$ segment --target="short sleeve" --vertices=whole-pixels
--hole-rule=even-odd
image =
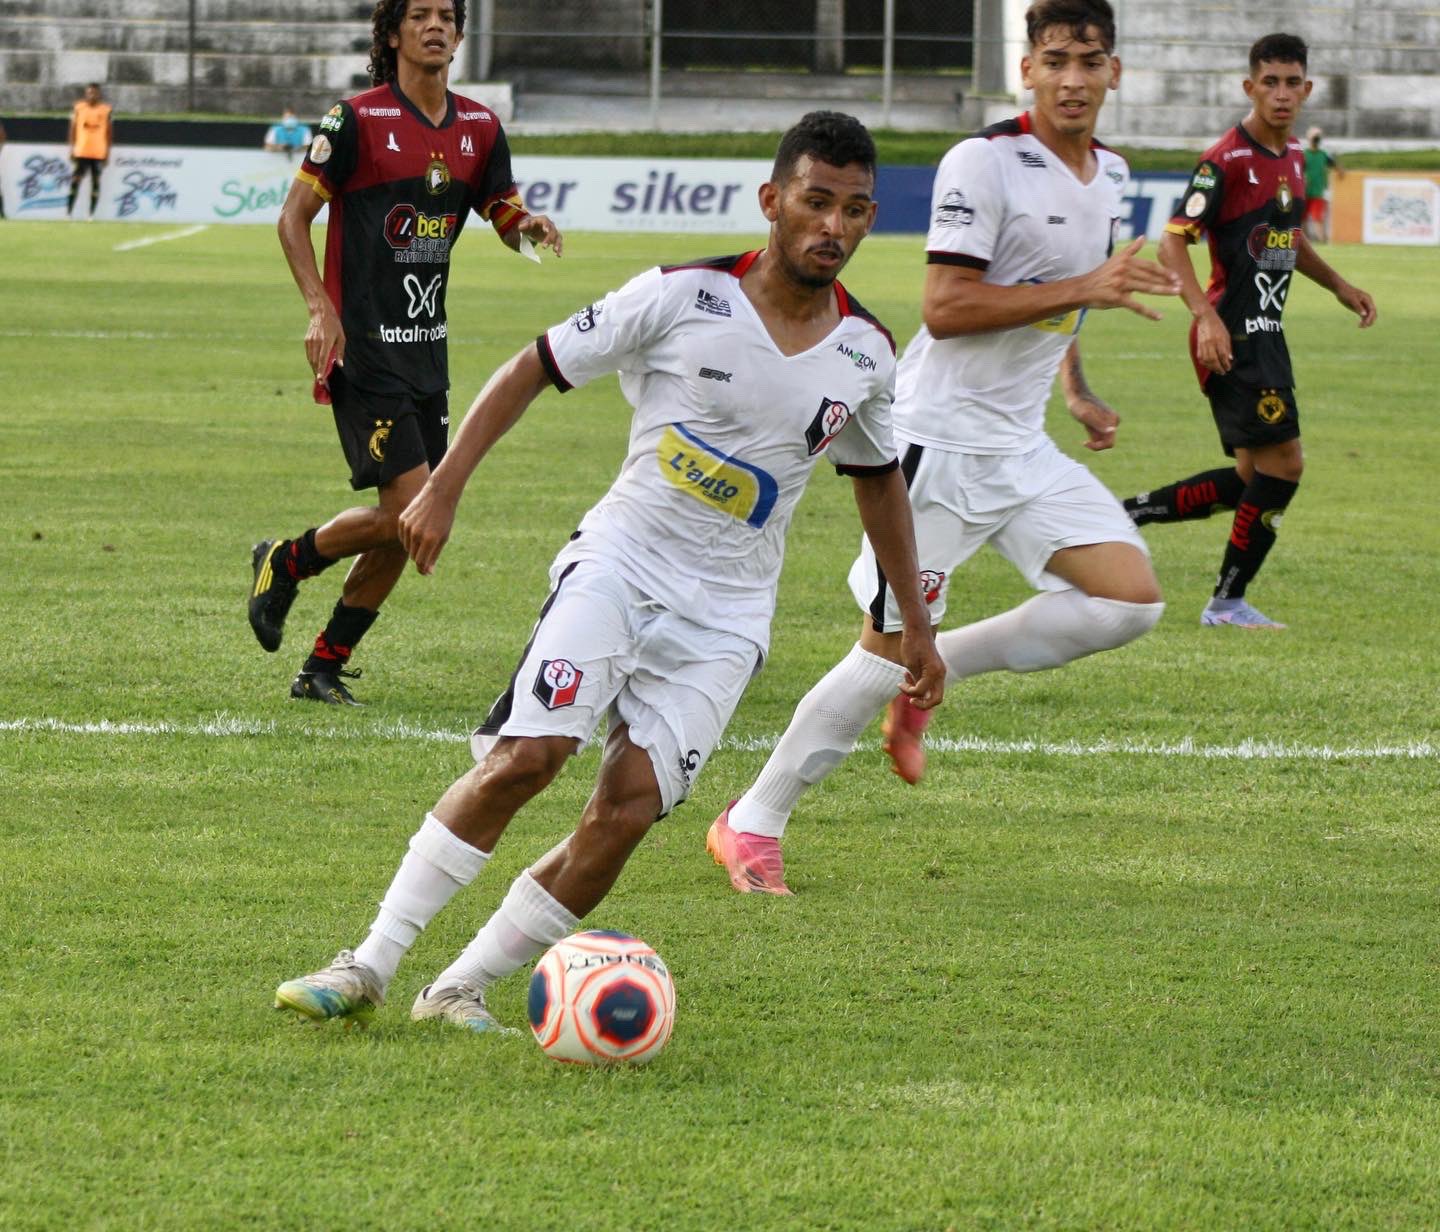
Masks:
[[[319,131],[311,142],[296,178],[310,185],[321,198],[327,202],[342,189],[355,170],[359,156],[359,132],[358,121],[350,104],[343,102],[337,104],[320,120]]]
[[[664,335],[674,314],[665,312],[664,275],[654,267],[550,329],[538,339],[539,354],[553,384],[562,391],[588,383],[592,379],[620,369],[633,370],[643,365],[643,354],[652,343]]]
[[[926,243],[928,263],[949,264],[984,270],[993,256],[1004,212],[1003,191],[1000,169],[996,166],[991,141],[973,137],[954,146],[941,161],[934,181],[930,222]]]
[[[1167,232],[1184,236],[1193,243],[1213,221],[1218,213],[1223,195],[1223,173],[1215,162],[1206,159],[1196,167],[1182,196],[1179,210],[1166,227]]]
[[[894,370],[892,365],[887,378],[865,402],[827,449],[826,457],[841,475],[871,474],[895,468],[896,457],[891,410],[894,393]]]

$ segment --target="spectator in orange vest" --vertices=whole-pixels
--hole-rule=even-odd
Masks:
[[[71,156],[74,166],[67,205],[67,215],[72,216],[81,183],[87,172],[91,177],[91,185],[89,218],[93,220],[99,200],[101,172],[109,157],[113,138],[111,104],[102,101],[100,84],[91,83],[85,87],[82,99],[76,102],[72,113],[69,136]]]

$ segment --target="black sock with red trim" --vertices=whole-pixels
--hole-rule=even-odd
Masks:
[[[1237,599],[1243,597],[1247,586],[1258,572],[1275,540],[1284,513],[1298,488],[1298,483],[1255,472],[1251,481],[1245,488],[1238,505],[1213,597]]]
[[[1158,489],[1124,500],[1123,506],[1136,525],[1175,522],[1208,518],[1218,509],[1236,509],[1246,485],[1233,466],[1203,472]]]
[[[331,618],[325,629],[317,636],[313,651],[301,669],[305,672],[327,671],[333,672],[345,666],[358,643],[378,617],[379,612],[357,607],[347,606],[340,600],[334,608]]]
[[[285,541],[282,546],[280,556],[291,579],[297,581],[318,575],[337,561],[322,555],[315,546],[315,538],[318,528],[310,528],[299,538]]]

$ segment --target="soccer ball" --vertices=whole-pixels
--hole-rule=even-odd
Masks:
[[[645,942],[622,932],[594,930],[577,933],[555,944],[539,961],[529,982],[528,1015],[535,1038],[546,1054],[558,1061],[583,1064],[642,1063],[655,1058],[670,1037],[675,1013],[675,990],[668,970],[659,955]]]

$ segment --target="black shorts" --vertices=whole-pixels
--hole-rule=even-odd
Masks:
[[[1237,448],[1251,449],[1285,442],[1300,437],[1298,413],[1292,387],[1260,388],[1242,383],[1222,374],[1210,374],[1205,389],[1225,453],[1233,457]]]
[[[74,158],[73,163],[73,169],[72,178],[77,182],[81,181],[87,173],[92,177],[92,181],[97,183],[104,166],[104,161],[99,159],[83,158]]]
[[[357,490],[382,486],[397,476],[425,463],[433,471],[448,450],[448,397],[444,391],[420,398],[407,395],[379,394],[350,385],[338,366],[329,378],[335,424],[351,473],[351,487]]]

